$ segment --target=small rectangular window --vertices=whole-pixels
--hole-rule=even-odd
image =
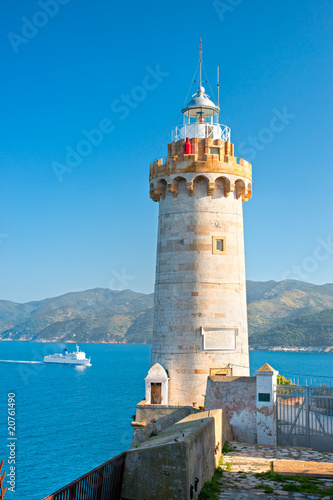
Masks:
[[[212,148],[211,146],[210,150],[210,154],[217,155],[219,155],[219,148]]]
[[[213,236],[212,244],[213,248],[212,247],[213,254],[225,254],[226,252],[226,244],[225,237],[215,236]]]
[[[268,393],[258,393],[258,401],[261,402],[270,402],[270,394]]]
[[[224,242],[223,239],[219,239],[217,240],[216,241],[216,248],[218,251],[222,251],[224,250],[223,245]]]

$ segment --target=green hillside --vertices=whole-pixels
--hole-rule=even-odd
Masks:
[[[247,288],[248,310],[249,336],[271,330],[280,324],[283,324],[300,316],[312,314],[328,309],[333,308],[333,284],[319,285],[293,280],[287,280],[280,282],[271,281],[267,282],[257,282],[247,281]]]
[[[25,304],[17,304],[6,301],[0,301],[0,339],[25,340],[35,340],[91,342],[123,342],[144,343],[151,342],[152,334],[152,317],[153,295],[137,293],[129,290],[118,291],[99,288],[96,289],[69,293],[61,296]]]
[[[276,327],[264,333],[257,334],[253,334],[250,339],[250,346],[285,346],[300,347],[304,346],[313,347],[326,347],[333,346],[333,309],[329,309],[312,315],[307,315],[299,317],[282,325]]]
[[[0,301],[0,339],[23,340],[41,340],[54,341],[150,343],[152,338],[153,316],[153,294],[136,293],[130,290],[117,291],[108,289],[97,288],[80,292],[73,292],[57,297],[21,304],[8,301]],[[263,282],[247,281],[249,332],[251,344],[262,342],[269,334],[270,338],[279,338],[269,345],[293,345],[283,326],[293,328],[294,336],[299,345],[313,346],[312,332],[305,328],[306,322],[302,323],[301,318],[306,315],[315,315],[319,312],[333,308],[333,284],[321,285],[320,286],[294,280],[287,280],[280,282],[273,281]],[[333,345],[329,336],[324,336],[321,341],[328,345]],[[320,326],[320,319],[313,325],[313,330]],[[293,326],[297,317],[301,321]]]

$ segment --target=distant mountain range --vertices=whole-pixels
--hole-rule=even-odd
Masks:
[[[0,338],[16,340],[34,340],[92,342],[131,342],[142,343],[151,341],[153,310],[153,294],[148,295],[134,292],[129,290],[117,291],[107,289],[98,288],[81,292],[74,292],[40,301],[21,304],[5,301],[0,301]]]
[[[136,293],[130,290],[117,291],[108,289],[97,288],[80,292],[74,292],[53,298],[21,304],[8,301],[0,301],[0,340],[20,340],[72,342],[105,342],[150,343],[152,338],[153,310],[153,294]],[[326,347],[333,346],[333,284],[318,285],[292,280],[286,280],[281,282],[270,281],[266,282],[247,281],[247,288],[250,344],[256,346],[308,346]]]
[[[333,309],[328,309],[312,315],[300,316],[293,320],[271,329],[267,332],[255,334],[251,335],[251,341],[252,345],[264,347],[288,346],[293,347],[305,346],[314,348],[323,347],[333,347]]]

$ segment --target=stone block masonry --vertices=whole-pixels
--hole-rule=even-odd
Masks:
[[[152,356],[152,365],[158,363],[168,372],[168,404],[192,405],[194,402],[203,406],[206,392],[207,377],[219,370],[227,371],[229,375],[249,375],[248,339],[242,202],[248,200],[252,193],[251,165],[244,160],[237,160],[233,155],[233,145],[220,139],[202,138],[191,138],[193,154],[183,154],[184,139],[168,145],[168,156],[164,163],[158,160],[150,166],[150,195],[154,201],[159,201],[159,214]]]
[[[149,190],[151,199],[159,204],[158,234],[154,304],[154,318],[151,367],[161,366],[167,375],[165,383],[151,382],[146,378],[146,402],[188,406],[204,406],[208,376],[220,373],[226,375],[249,376],[249,358],[242,204],[252,197],[252,165],[243,159],[235,157],[230,128],[219,123],[220,106],[212,101],[202,85],[202,47],[200,43],[199,78],[197,91],[182,110],[183,122],[172,131],[172,142],[168,145],[166,159],[161,158],[150,164],[149,179]]]

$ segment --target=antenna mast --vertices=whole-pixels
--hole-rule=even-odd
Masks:
[[[202,40],[200,37],[199,59],[200,70],[199,73],[199,87],[203,86],[202,85]]]
[[[218,109],[220,104],[219,91],[219,67],[217,67],[217,103]],[[217,123],[219,123],[219,112],[218,110],[217,117]]]

